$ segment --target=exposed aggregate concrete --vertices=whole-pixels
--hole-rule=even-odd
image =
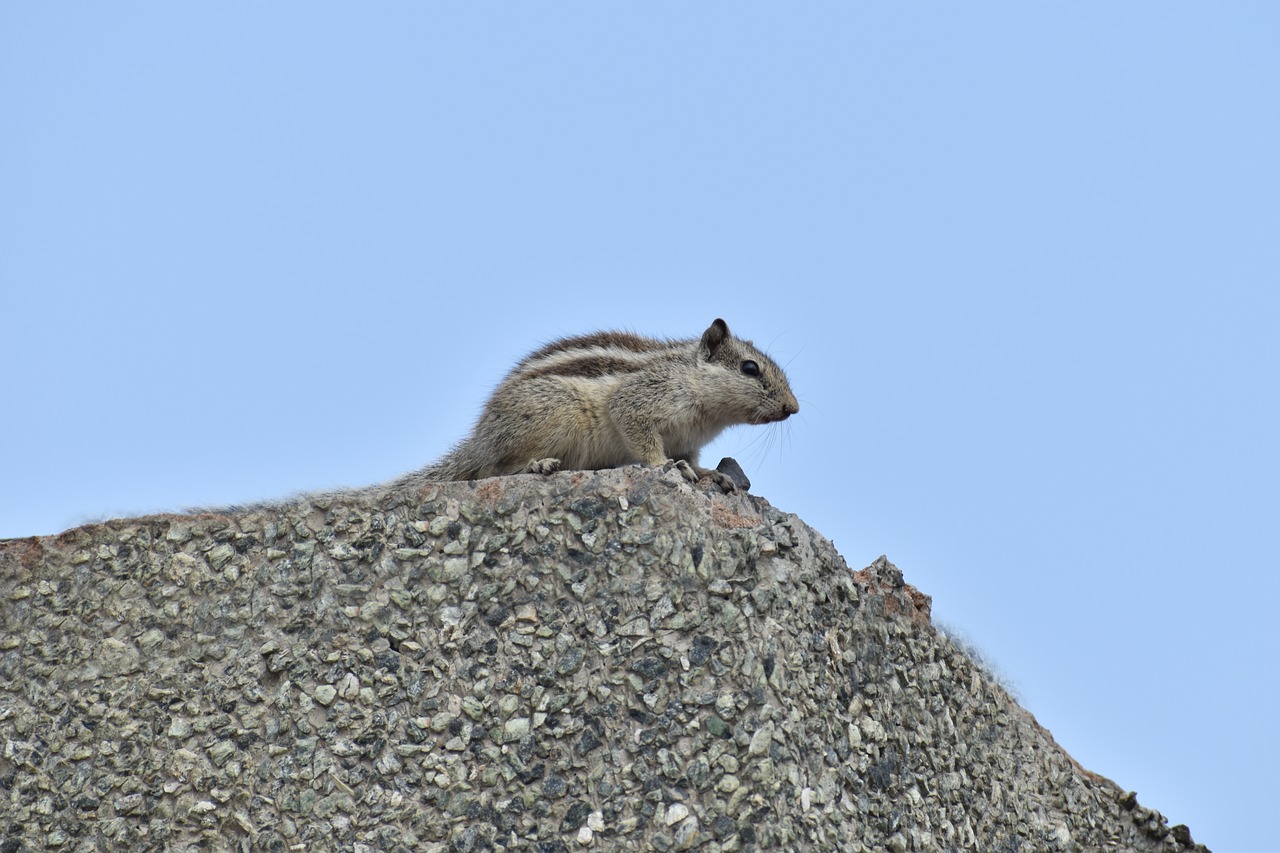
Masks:
[[[676,473],[636,468],[444,484],[399,497],[360,492],[215,515],[172,515],[112,521],[41,538],[0,541],[0,853],[22,850],[609,850],[1172,851],[1205,849],[1108,780],[1083,770],[977,665],[931,625],[929,603],[884,557],[855,574],[823,536],[760,498],[690,488]]]

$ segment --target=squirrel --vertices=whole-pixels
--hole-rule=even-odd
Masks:
[[[733,478],[698,464],[699,450],[727,427],[739,424],[766,424],[781,421],[800,410],[783,370],[749,341],[734,337],[723,319],[716,319],[698,339],[654,339],[626,332],[600,332],[555,340],[527,356],[504,378],[488,400],[470,434],[436,462],[385,485],[388,490],[417,487],[433,482],[477,479],[513,473],[553,473],[562,469],[602,469],[637,463],[659,466],[673,463],[689,483],[707,477],[726,492],[738,489]]]

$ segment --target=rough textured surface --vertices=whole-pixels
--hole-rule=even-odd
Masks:
[[[439,485],[395,499],[356,495],[218,515],[148,517],[87,526],[57,536],[0,543],[0,850],[191,849],[334,850],[767,850],[771,849],[1053,851],[1204,849],[1110,782],[1082,770],[996,683],[930,625],[929,603],[886,559],[853,573],[825,538],[759,498],[699,490],[680,482],[678,473],[631,468]]]

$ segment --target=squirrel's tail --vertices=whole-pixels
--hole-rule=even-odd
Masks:
[[[476,479],[475,466],[468,463],[468,441],[463,441],[438,460],[389,482],[380,487],[383,492],[393,492],[422,488],[431,483]]]

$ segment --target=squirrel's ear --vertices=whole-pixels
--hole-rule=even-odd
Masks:
[[[717,318],[707,329],[704,333],[701,340],[701,348],[708,358],[712,356],[723,342],[730,336],[729,330],[724,320]]]

